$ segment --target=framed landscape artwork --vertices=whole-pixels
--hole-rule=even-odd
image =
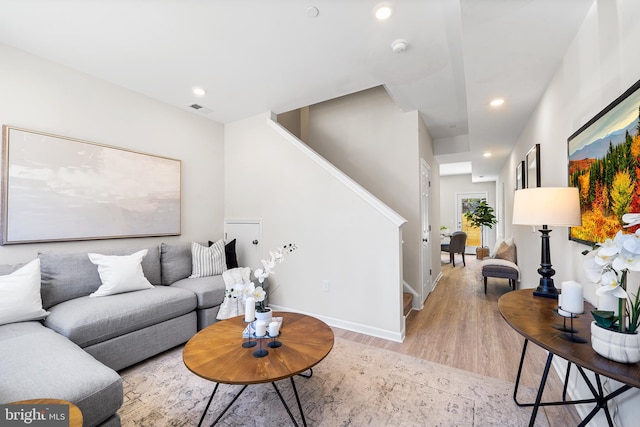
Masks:
[[[568,139],[568,164],[569,185],[579,189],[582,223],[581,227],[570,227],[569,239],[588,244],[603,242],[608,238],[612,238],[623,227],[622,214],[640,212],[640,82],[637,82],[619,97],[572,135]],[[624,229],[632,233],[638,226]]]
[[[529,151],[526,156],[526,188],[532,188],[541,186],[540,166],[540,144],[535,144]]]
[[[1,222],[0,244],[155,236],[177,235],[181,234],[181,162],[177,160],[20,128],[3,126]]]

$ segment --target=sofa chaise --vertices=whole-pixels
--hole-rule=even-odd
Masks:
[[[143,289],[102,296],[90,296],[104,287],[102,264],[95,264],[86,253],[39,253],[41,307],[50,313],[42,320],[22,321],[0,325],[0,364],[5,372],[0,377],[0,403],[40,398],[54,398],[74,402],[83,413],[84,426],[120,426],[117,412],[123,401],[122,383],[117,371],[184,343],[199,330],[216,321],[216,315],[225,297],[225,285],[221,274],[199,276],[193,272],[191,243],[172,245],[164,244],[142,249],[145,254],[139,265],[148,284]],[[109,260],[119,260],[140,255],[141,249],[103,251],[99,255]],[[0,266],[0,275],[8,275],[22,266]]]

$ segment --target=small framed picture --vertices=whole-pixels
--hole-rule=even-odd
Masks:
[[[529,151],[526,156],[526,188],[532,188],[541,186],[540,166],[540,144],[535,144]]]
[[[525,188],[525,161],[521,161],[517,164],[516,169],[516,174],[515,189],[517,190]]]

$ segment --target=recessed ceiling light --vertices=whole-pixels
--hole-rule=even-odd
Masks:
[[[384,3],[379,3],[374,9],[374,13],[376,18],[379,20],[385,20],[389,18],[393,13],[393,7],[392,3],[388,2],[382,2]]]
[[[493,155],[489,152],[485,152],[484,154],[483,152],[483,157],[487,158],[492,156]]]
[[[491,101],[490,104],[493,107],[497,107],[503,105],[505,101],[503,98],[496,98]]]
[[[200,97],[202,97],[206,95],[206,90],[200,87],[193,87],[192,90],[194,95]]]

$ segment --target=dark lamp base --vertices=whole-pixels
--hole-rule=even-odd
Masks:
[[[559,291],[554,287],[555,288],[550,288],[544,289],[538,288],[533,291],[534,296],[558,299]]]

